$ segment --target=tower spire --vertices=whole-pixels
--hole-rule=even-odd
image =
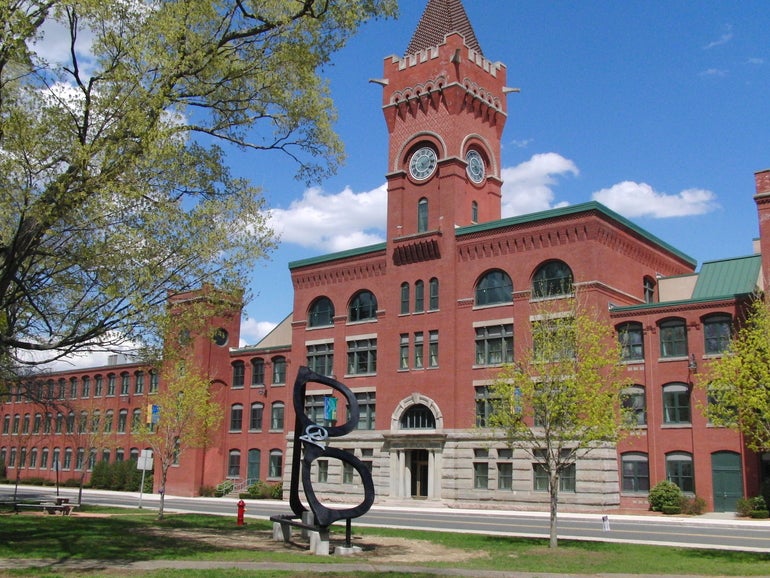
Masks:
[[[464,37],[466,46],[483,55],[479,44],[461,0],[429,0],[415,32],[406,51],[405,55],[410,55],[430,47],[435,47],[443,43],[446,35],[455,31]]]

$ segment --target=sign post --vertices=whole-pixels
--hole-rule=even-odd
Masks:
[[[138,508],[142,509],[142,500],[145,477],[145,471],[153,469],[153,454],[152,450],[146,449],[141,451],[140,455],[137,461],[137,469],[142,471]]]

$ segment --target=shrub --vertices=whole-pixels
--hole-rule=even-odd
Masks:
[[[215,488],[212,486],[208,485],[204,485],[199,488],[199,495],[202,497],[213,497],[215,494]]]
[[[736,506],[736,510],[738,515],[742,517],[749,517],[753,509],[751,499],[743,497],[737,501]]]
[[[234,488],[234,483],[230,480],[226,480],[217,485],[214,495],[217,497],[222,497],[232,492]]]
[[[682,494],[681,490],[677,485],[670,481],[664,480],[655,485],[650,491],[648,497],[650,508],[654,511],[663,512],[664,505],[681,510],[681,505]]]
[[[282,499],[282,483],[269,483],[259,480],[247,487],[247,492],[240,495],[241,498],[246,499]]]
[[[751,502],[752,510],[767,510],[767,504],[763,496],[759,495],[751,498]]]
[[[666,504],[662,506],[660,511],[664,514],[669,515],[673,515],[680,514],[682,510],[679,505],[674,505]]]
[[[750,516],[751,514],[751,518],[755,518],[759,519],[766,518],[770,517],[770,511],[766,510],[752,510]]]
[[[702,515],[706,510],[707,505],[705,499],[697,496],[691,498],[683,496],[681,502],[681,512],[688,515]]]

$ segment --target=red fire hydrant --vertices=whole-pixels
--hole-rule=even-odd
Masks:
[[[237,504],[237,525],[240,526],[244,525],[244,514],[246,509],[245,507],[245,503],[243,500],[239,500]]]

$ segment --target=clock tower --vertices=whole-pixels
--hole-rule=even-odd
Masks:
[[[453,228],[497,220],[501,217],[500,141],[506,118],[506,67],[485,58],[460,0],[429,0],[404,57],[386,57],[383,78],[375,81],[383,86],[383,110],[389,134],[388,171],[388,242],[390,255],[396,265],[414,259],[415,243],[419,254],[439,252],[447,237],[453,238]],[[400,252],[404,242],[412,248]]]

